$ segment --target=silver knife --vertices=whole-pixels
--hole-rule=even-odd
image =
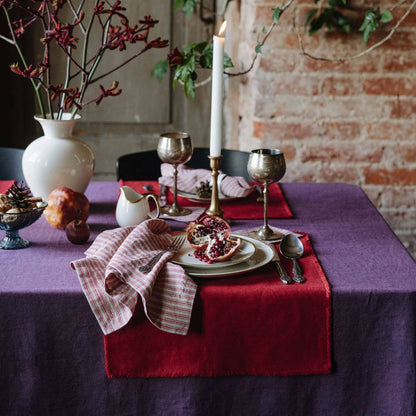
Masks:
[[[283,266],[280,259],[279,255],[275,246],[272,242],[269,245],[273,251],[273,257],[271,261],[274,263],[277,269],[281,281],[285,284],[289,284],[293,281]]]

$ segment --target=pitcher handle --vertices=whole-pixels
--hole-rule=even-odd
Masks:
[[[153,199],[156,205],[156,211],[157,211],[155,216],[152,216],[150,210],[148,215],[151,219],[155,219],[159,217],[160,215],[161,210],[157,195],[153,194],[154,193],[150,193],[146,195],[146,199],[148,203],[149,203],[148,199],[151,198]]]

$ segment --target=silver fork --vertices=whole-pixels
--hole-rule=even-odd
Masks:
[[[158,253],[152,258],[150,259],[148,263],[140,267],[139,266],[139,271],[143,272],[145,274],[149,273],[153,268],[156,263],[157,263],[164,253],[169,252],[177,252],[182,246],[185,240],[185,235],[179,235],[173,239],[172,243],[168,246],[166,250],[163,250]]]

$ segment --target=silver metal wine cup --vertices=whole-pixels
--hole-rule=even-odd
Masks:
[[[189,161],[193,153],[193,145],[191,137],[189,134],[182,132],[172,132],[161,134],[160,136],[157,149],[158,155],[162,162],[172,164],[174,169],[173,177],[174,179],[174,186],[173,188],[174,200],[172,205],[167,205],[162,208],[162,214],[166,214],[172,216],[182,216],[190,214],[192,210],[180,207],[177,201],[177,168],[179,164],[183,164]]]
[[[264,225],[259,229],[249,233],[250,236],[259,240],[264,240],[268,241],[275,240],[282,238],[283,234],[273,231],[268,224],[268,208],[269,192],[268,188],[271,183],[279,181],[284,175],[286,171],[286,165],[284,155],[282,151],[277,149],[256,149],[251,151],[249,158],[247,169],[250,176],[254,180],[262,183],[264,187],[263,191],[264,207]]]

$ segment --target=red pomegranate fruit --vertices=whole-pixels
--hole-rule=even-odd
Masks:
[[[190,245],[195,249],[200,251],[204,251],[207,247],[210,240],[211,230],[203,225],[201,224],[197,224],[193,223],[193,224],[187,227],[186,231],[187,239]]]
[[[240,245],[241,241],[238,237],[236,240],[228,238],[222,239],[217,236],[215,236],[210,242],[205,252],[208,258],[213,261],[225,261],[231,258],[236,252]]]
[[[186,232],[187,239],[190,245],[195,249],[194,256],[200,260],[209,263],[228,260],[236,253],[241,243],[241,239],[230,239],[231,231],[229,224],[224,220],[217,216],[205,215],[194,222],[189,223]]]
[[[75,191],[66,187],[62,187],[56,189],[51,192],[47,199],[48,205],[44,212],[45,218],[54,228],[65,229],[70,222],[75,219],[86,221],[89,215],[90,204],[88,199],[83,193]]]
[[[229,225],[226,221],[219,217],[206,214],[195,221],[189,223],[186,229],[186,236],[189,243],[193,248],[199,251],[205,251],[213,235],[217,235],[227,239],[231,235],[231,230]]]
[[[90,234],[90,229],[87,223],[83,220],[75,219],[68,224],[65,229],[67,238],[71,243],[76,244],[82,244],[88,241]]]

